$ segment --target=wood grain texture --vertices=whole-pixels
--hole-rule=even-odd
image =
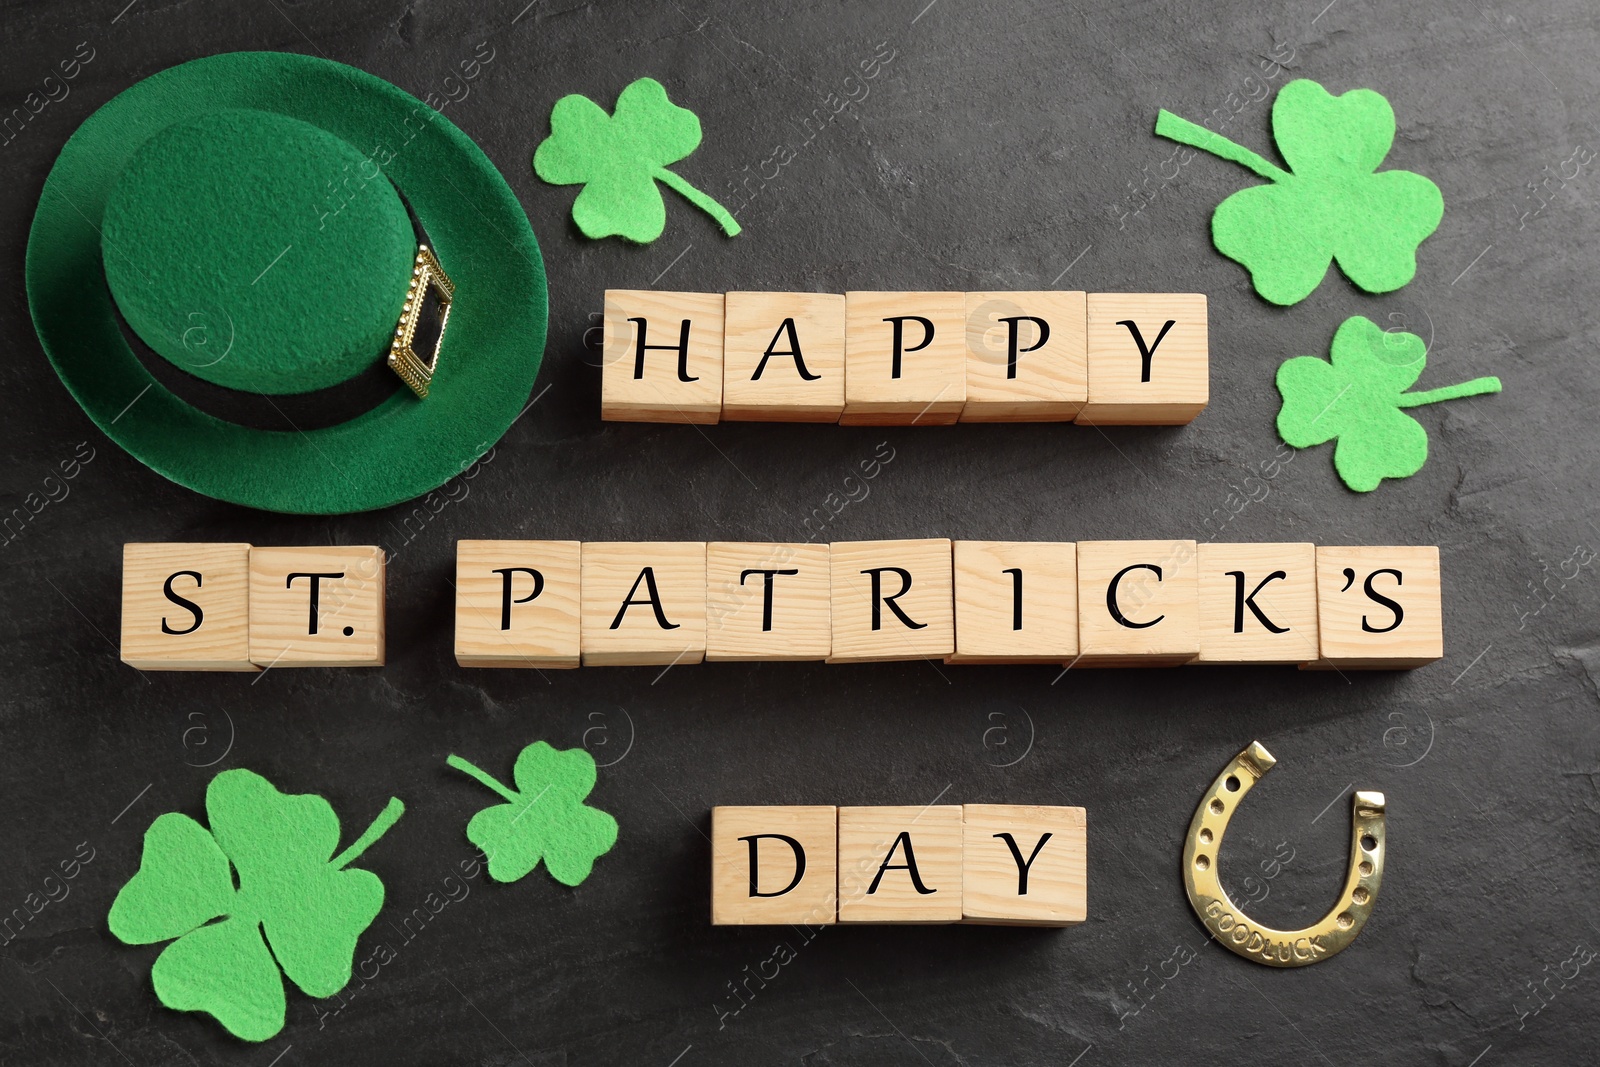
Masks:
[[[753,292],[728,292],[725,298],[724,379],[721,417],[724,421],[837,422],[845,406],[845,297],[840,294]],[[784,355],[798,346],[799,357]]]
[[[250,552],[250,607],[249,648],[252,661],[263,668],[381,666],[385,663],[385,611],[386,555],[378,546],[256,547]],[[313,583],[318,594],[314,612],[311,603]],[[330,576],[312,580],[311,574]]]
[[[580,664],[581,558],[579,541],[462,540],[457,543],[455,587],[455,658],[463,667],[574,668]]]
[[[1319,546],[1317,550],[1317,575],[1321,659],[1308,667],[1348,669],[1403,669],[1423,666],[1444,656],[1439,549],[1434,546],[1357,547]]]
[[[1079,651],[1078,628],[1077,546],[1070,542],[957,541],[953,542],[955,621],[955,651],[946,661],[952,663],[1036,663],[1063,662],[1076,657]]]
[[[846,294],[846,364],[845,407],[839,423],[845,425],[945,425],[957,422],[966,399],[965,293],[954,292],[850,292]],[[887,319],[916,315],[932,325],[931,339],[921,323],[908,320],[901,325],[902,356],[895,376],[895,325]]]
[[[123,546],[120,651],[122,661],[141,670],[227,671],[257,671],[249,652],[249,543],[207,543],[128,543]],[[172,593],[193,604],[197,611],[170,600],[165,591],[170,578]]]
[[[1318,658],[1316,546],[1309,543],[1203,543],[1198,546],[1201,641],[1198,664],[1302,664]]]
[[[966,292],[966,401],[959,419],[963,422],[1028,422],[1069,421],[1076,417],[1088,398],[1086,311],[1086,293],[1079,291]],[[1039,325],[1019,317],[1038,318],[1048,325],[1042,344]],[[1017,355],[1012,361],[1013,328]]]
[[[713,925],[756,925],[801,924],[806,926],[833,925],[837,920],[837,807],[831,806],[715,806],[711,812],[711,921]],[[780,835],[792,839],[803,852],[804,870],[800,870],[794,846],[775,838],[761,838],[753,842],[740,839],[756,835]],[[752,844],[757,863],[754,880],[751,869]]]
[[[706,645],[706,544],[702,542],[587,542],[582,545],[582,662],[586,666],[693,664],[703,661]]]
[[[838,921],[842,923],[953,923],[962,919],[963,851],[962,809],[958,804],[923,806],[845,807],[838,808]],[[921,891],[906,867],[913,860]]]
[[[601,394],[601,416],[603,420],[710,424],[719,421],[722,404],[724,294],[608,289],[605,294]],[[682,323],[688,320],[687,355],[680,363],[679,352],[654,346],[678,346],[683,339]],[[638,346],[640,325],[635,319],[642,319],[645,332],[641,377],[634,377],[640,369]]]
[[[1071,662],[1075,667],[1107,667],[1174,666],[1193,661],[1199,654],[1198,553],[1195,541],[1087,541],[1078,543],[1079,623],[1080,656]],[[1124,620],[1119,622],[1112,605]]]
[[[790,661],[827,659],[832,647],[829,546],[801,543],[711,542],[707,549],[707,661]],[[794,571],[771,574],[769,602],[766,571]]]
[[[863,662],[908,659],[942,659],[954,652],[954,617],[951,542],[945,538],[892,541],[837,542],[830,546],[832,641],[830,663]],[[879,571],[875,598],[872,570]]]
[[[1207,298],[1201,294],[1156,294],[1090,293],[1087,299],[1088,399],[1075,420],[1086,425],[1154,425],[1183,424],[1191,421],[1209,404],[1209,354]],[[1144,359],[1138,342],[1141,338],[1150,354],[1148,380],[1144,377]],[[1168,321],[1174,324],[1161,336]]]
[[[978,924],[1066,926],[1082,923],[1087,917],[1087,850],[1085,809],[1081,807],[991,804],[963,804],[963,922]],[[1010,834],[1012,844],[996,835]],[[1019,865],[1013,845],[1023,860]]]

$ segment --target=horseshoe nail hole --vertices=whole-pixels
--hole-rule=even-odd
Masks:
[[[1230,775],[1225,781],[1225,788],[1230,792],[1235,792],[1239,790],[1240,786],[1239,779],[1235,776]]]
[[[1352,916],[1348,912],[1339,914],[1336,920],[1337,926],[1342,929],[1348,929],[1352,926],[1354,921]]]
[[[1375,850],[1377,846],[1377,841],[1371,834],[1364,834],[1360,840],[1360,845],[1363,850],[1370,852]]]
[[[1362,905],[1367,903],[1370,897],[1369,891],[1364,887],[1357,887],[1352,894],[1352,899],[1355,904]]]
[[[1212,831],[1208,828],[1203,828],[1199,834],[1199,839],[1202,844],[1210,844],[1213,840],[1213,836]]]
[[[1215,798],[1210,801],[1209,810],[1215,814],[1222,814],[1225,808],[1224,802],[1219,798]]]
[[[1374,868],[1370,861],[1363,860],[1359,865],[1359,871],[1364,877],[1372,874]]]
[[[1195,860],[1195,865],[1198,870],[1204,871],[1208,869],[1210,864],[1209,856],[1204,855],[1198,855]]]

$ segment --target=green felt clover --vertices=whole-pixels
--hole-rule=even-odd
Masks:
[[[609,850],[617,840],[618,826],[613,816],[583,803],[597,780],[594,758],[583,749],[557,750],[541,740],[522,749],[512,770],[516,789],[511,789],[463,758],[450,754],[447,764],[469,775],[508,801],[480,811],[469,822],[466,835],[488,858],[488,874],[498,882],[513,882],[525,876],[543,859],[551,875],[564,885],[577,886],[589,876],[595,859]]]
[[[404,805],[393,797],[364,834],[335,857],[341,831],[336,813],[322,796],[282,794],[262,776],[242,768],[217,774],[206,790],[208,830],[180,812],[160,815],[146,831],[140,869],[120,890],[108,915],[111,932],[127,944],[148,944],[172,940],[152,967],[152,982],[160,1002],[176,1010],[207,1011],[235,1036],[250,1041],[267,1041],[283,1028],[285,1016],[284,974],[309,996],[326,997],[341,991],[350,980],[356,940],[380,910],[385,892],[380,879],[369,871],[347,868],[403,814]]]
[[[1385,332],[1365,316],[1347,318],[1334,335],[1329,362],[1312,356],[1293,357],[1280,365],[1275,381],[1283,400],[1276,426],[1283,441],[1296,448],[1312,447],[1337,438],[1334,454],[1335,468],[1348,488],[1361,492],[1374,490],[1384,478],[1405,478],[1422,469],[1428,454],[1428,437],[1423,427],[1402,409],[1458,398],[1501,391],[1498,377],[1484,377],[1457,385],[1421,392],[1405,392],[1419,377],[1426,362],[1426,346],[1420,337],[1406,332]]]
[[[701,125],[695,113],[671,103],[663,86],[652,78],[639,78],[620,93],[612,116],[589,98],[574,93],[558,100],[551,112],[551,135],[537,147],[532,166],[542,180],[557,185],[584,184],[573,206],[573,220],[588,238],[616,236],[647,244],[661,235],[665,224],[665,205],[655,182],[662,181],[712,216],[730,238],[741,231],[739,224],[722,206],[667,167],[689,156],[701,142]]]
[[[1275,142],[1290,170],[1281,169],[1253,151],[1162,109],[1159,113],[1155,133],[1239,163],[1272,183],[1235,192],[1217,207],[1211,225],[1217,250],[1248,268],[1258,295],[1281,306],[1297,303],[1317,288],[1333,260],[1355,285],[1371,293],[1390,292],[1407,284],[1415,274],[1417,246],[1439,226],[1444,204],[1438,187],[1425,176],[1402,170],[1377,171],[1393,141],[1396,120],[1387,99],[1375,91],[1359,88],[1334,97],[1315,81],[1299,79],[1285,85],[1273,103],[1272,124]]]

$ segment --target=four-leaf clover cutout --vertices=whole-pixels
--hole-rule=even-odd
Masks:
[[[385,897],[382,882],[370,871],[347,868],[403,814],[404,805],[394,797],[366,831],[339,855],[340,820],[321,796],[283,794],[262,776],[242,768],[217,774],[206,791],[208,830],[188,816],[173,812],[159,816],[146,832],[140,869],[120,890],[108,915],[112,933],[127,944],[148,944],[171,940],[152,966],[152,982],[160,1001],[173,1009],[207,1011],[235,1036],[251,1041],[264,1041],[279,1033],[285,1022],[284,974],[309,996],[326,998],[342,990],[350,980],[356,940],[375,918]]]
[[[1485,377],[1457,385],[1413,393],[1405,392],[1418,379],[1426,363],[1426,345],[1420,337],[1406,332],[1386,332],[1364,316],[1347,318],[1333,338],[1329,362],[1309,355],[1292,358],[1280,365],[1275,381],[1283,400],[1276,424],[1283,441],[1296,448],[1306,448],[1337,439],[1334,455],[1335,468],[1348,488],[1362,492],[1374,490],[1384,478],[1405,478],[1419,471],[1428,456],[1428,437],[1423,427],[1402,409],[1463,397],[1501,391],[1498,377]]]
[[[1274,140],[1289,169],[1280,168],[1258,154],[1207,129],[1161,109],[1154,132],[1245,166],[1271,183],[1241,190],[1220,203],[1213,216],[1213,241],[1219,251],[1248,268],[1258,295],[1275,304],[1292,305],[1318,287],[1333,261],[1355,285],[1371,293],[1386,293],[1406,285],[1415,274],[1417,246],[1439,226],[1444,204],[1438,187],[1425,176],[1402,170],[1377,170],[1391,147],[1396,128],[1393,110],[1381,93],[1359,88],[1335,97],[1314,81],[1299,79],[1285,85],[1274,101],[1271,115]]]
[[[514,790],[461,757],[450,754],[447,764],[471,776],[507,801],[480,811],[468,823],[467,836],[487,857],[489,875],[499,882],[515,882],[531,872],[542,859],[553,878],[567,886],[577,886],[589,876],[595,859],[609,850],[617,840],[618,826],[612,815],[582,803],[596,784],[597,770],[592,756],[582,749],[557,750],[540,740],[522,749],[513,768]]]
[[[537,147],[532,166],[542,180],[557,185],[584,184],[571,210],[575,224],[590,239],[616,235],[640,243],[649,243],[661,235],[665,224],[665,205],[655,182],[665,183],[712,216],[730,238],[740,233],[740,225],[720,204],[667,168],[691,154],[701,142],[701,126],[696,114],[669,101],[665,88],[652,78],[640,78],[623,89],[610,116],[595,102],[579,94],[564,96],[554,106],[550,115],[551,135]]]

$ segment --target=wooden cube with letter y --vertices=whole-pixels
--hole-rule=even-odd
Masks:
[[[1201,294],[1121,294],[1089,293],[1087,299],[1088,399],[1075,421],[1093,425],[1160,425],[1189,423],[1209,401],[1207,298]]]
[[[954,652],[954,620],[951,543],[947,538],[910,540],[837,542],[830,545],[832,649],[827,662],[863,662],[925,658],[941,660]]]
[[[969,804],[963,806],[964,848],[963,922],[978,924],[1069,926],[1086,920],[1087,861],[1085,811],[1082,807],[1015,805]]]
[[[845,408],[839,421],[843,425],[947,425],[957,422],[966,400],[966,296],[958,292],[851,292],[846,294]]]
[[[926,806],[842,807],[838,809],[838,922],[842,923],[952,923],[962,920],[963,870],[962,808],[958,805],[930,805]]]
[[[602,420],[711,424],[719,421],[722,406],[724,294],[607,290],[604,301],[601,398]]]
[[[584,666],[693,664],[703,661],[706,645],[706,542],[587,542],[581,549],[581,658]]]
[[[255,547],[250,554],[249,648],[252,661],[261,667],[383,666],[385,657],[385,551],[377,546]]]
[[[580,543],[575,541],[463,540],[457,543],[455,626],[455,654],[458,664],[465,667],[571,668],[580,665]]]
[[[1174,666],[1195,660],[1200,650],[1197,543],[1181,541],[1087,541],[1078,543],[1079,657],[1070,664],[1082,667]]]
[[[121,661],[141,670],[228,671],[255,671],[249,649],[249,564],[251,545],[243,543],[125,543],[122,580]]]
[[[1440,560],[1437,546],[1320,546],[1316,549],[1320,658],[1306,667],[1350,669],[1398,669],[1418,667],[1442,658],[1443,650]]]
[[[1318,656],[1316,546],[1309,543],[1203,543],[1199,545],[1199,588],[1201,631],[1199,664],[1304,664]]]
[[[712,874],[712,925],[790,924],[831,925],[837,920],[837,808],[833,806],[721,806],[711,809]]]
[[[838,422],[845,403],[845,296],[838,294],[808,293],[730,292],[725,297],[723,420],[734,421]]]

